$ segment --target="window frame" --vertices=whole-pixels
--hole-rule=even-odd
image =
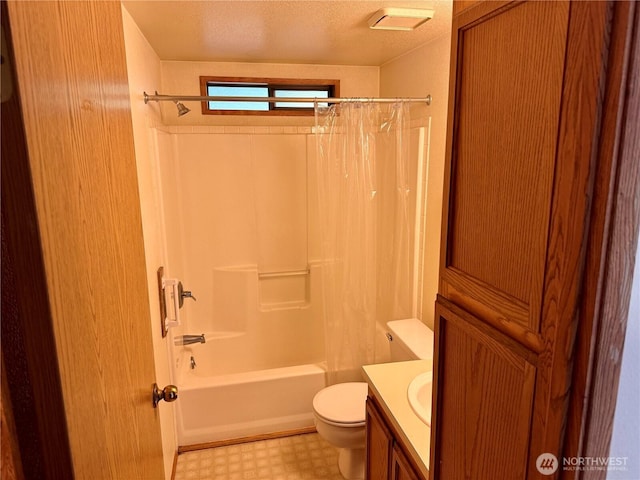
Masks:
[[[201,96],[208,96],[208,87],[210,83],[219,83],[236,84],[240,86],[248,86],[252,84],[267,86],[269,97],[275,96],[273,90],[282,89],[293,90],[326,89],[330,98],[340,97],[340,81],[332,79],[307,79],[240,77],[200,76],[200,90]],[[263,116],[314,116],[314,108],[286,107],[276,107],[274,102],[268,102],[270,110],[209,110],[209,101],[201,101],[202,115],[240,115]]]

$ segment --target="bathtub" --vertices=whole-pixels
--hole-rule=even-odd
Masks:
[[[320,364],[308,364],[280,368],[206,377],[183,370],[182,381],[178,383],[179,397],[176,403],[178,444],[184,446],[312,427],[314,423],[313,419],[312,400],[315,394],[325,386],[325,368]]]

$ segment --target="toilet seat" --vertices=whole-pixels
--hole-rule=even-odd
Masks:
[[[368,385],[364,382],[347,382],[333,385],[325,388],[316,394],[313,400],[313,408],[316,415],[325,422],[331,425],[343,427],[359,427],[364,426],[366,417],[366,399],[368,391]]]

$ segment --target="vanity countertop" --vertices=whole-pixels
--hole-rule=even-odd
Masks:
[[[421,421],[411,408],[407,396],[407,390],[410,383],[417,375],[432,370],[432,360],[416,360],[412,361],[396,362],[363,366],[364,374],[370,388],[391,422],[402,438],[403,442],[424,476],[428,479],[428,469],[430,453],[430,427]]]

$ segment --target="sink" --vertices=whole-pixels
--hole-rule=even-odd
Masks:
[[[425,372],[415,377],[410,383],[408,387],[407,394],[408,400],[411,407],[414,412],[426,425],[430,426],[431,421],[432,385],[432,380],[433,376],[432,372]]]

